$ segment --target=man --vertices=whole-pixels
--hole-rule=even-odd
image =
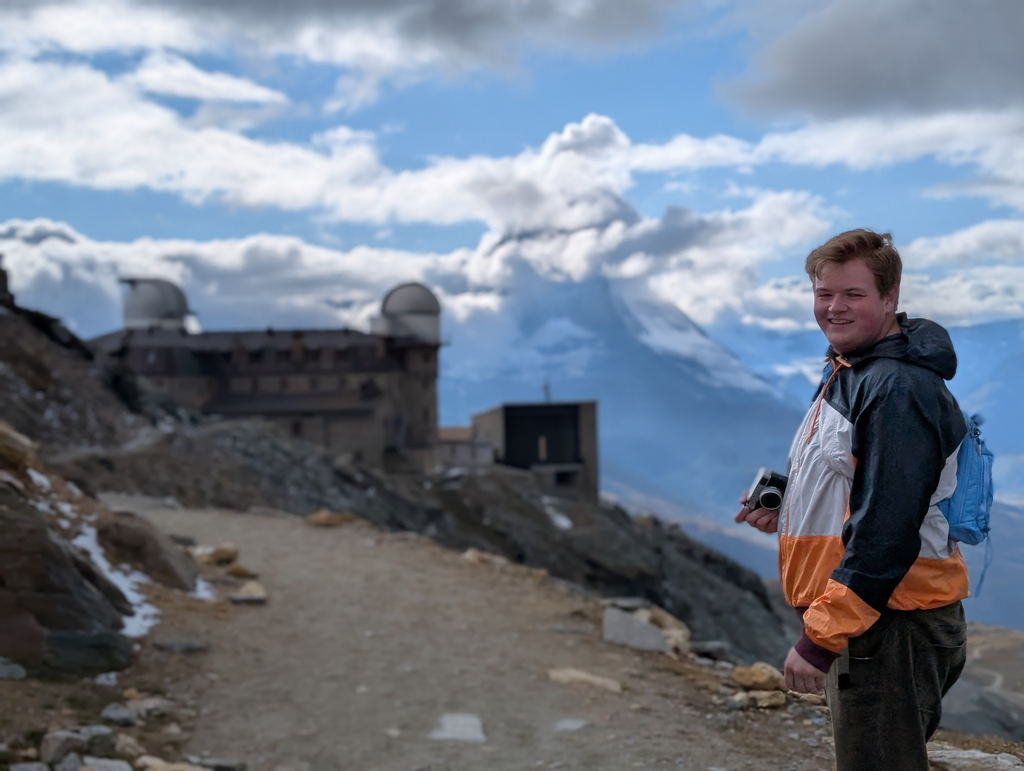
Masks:
[[[838,771],[927,771],[926,742],[939,725],[942,699],[964,667],[966,631],[961,600],[968,595],[967,570],[957,545],[948,538],[948,525],[935,503],[949,496],[955,487],[957,449],[967,433],[964,418],[944,382],[955,375],[956,359],[947,331],[933,322],[896,313],[902,264],[889,235],[858,229],[838,235],[810,253],[805,264],[814,290],[814,314],[829,343],[824,379],[793,442],[788,463],[789,481],[781,509],[775,512],[743,506],[735,519],[780,536],[780,577],[788,601],[803,613],[804,631],[784,662],[787,687],[804,693],[825,690],[832,713]]]

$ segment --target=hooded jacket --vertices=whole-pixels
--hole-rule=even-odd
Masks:
[[[957,544],[949,539],[948,523],[935,504],[952,494],[956,484],[957,451],[967,432],[964,416],[944,383],[956,374],[956,356],[947,331],[932,321],[897,316],[901,332],[843,357],[829,347],[823,381],[792,443],[788,467],[789,480],[779,518],[781,582],[789,603],[804,610],[804,633],[795,646],[800,656],[824,672],[852,638],[866,632],[885,609],[906,610],[938,608],[968,596],[967,569]]]

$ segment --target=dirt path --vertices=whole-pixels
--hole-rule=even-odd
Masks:
[[[682,768],[687,769],[824,769],[832,765],[824,729],[811,724],[803,705],[767,713],[734,712],[712,704],[724,673],[689,663],[671,668],[666,658],[605,644],[598,633],[600,606],[596,601],[522,568],[472,564],[422,538],[383,533],[361,525],[326,530],[313,528],[300,520],[216,511],[151,510],[143,512],[169,532],[190,535],[202,543],[234,542],[241,550],[241,563],[257,571],[271,598],[265,607],[216,607],[208,612],[176,612],[172,606],[149,640],[202,639],[211,645],[210,653],[188,657],[186,675],[179,657],[168,665],[165,689],[171,697],[202,706],[185,750],[244,758],[255,771],[280,769],[447,770],[555,768],[578,769]],[[567,665],[622,681],[625,692],[614,693],[583,685],[549,683],[546,670]],[[479,717],[485,742],[430,738],[448,713]]]

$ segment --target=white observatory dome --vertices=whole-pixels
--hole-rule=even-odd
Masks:
[[[407,283],[398,286],[389,291],[382,303],[382,316],[398,316],[408,314],[441,315],[441,306],[435,295],[426,287],[418,283]]]
[[[440,322],[441,306],[436,296],[426,287],[418,283],[406,283],[393,288],[384,298],[381,308],[381,316],[372,320],[372,331],[377,334],[395,337],[412,337],[429,344],[440,345]]]
[[[185,328],[185,321],[190,312],[186,297],[179,287],[167,280],[152,278],[129,278],[120,280],[129,286],[123,302],[123,323],[125,329],[145,329],[154,328],[179,330]]]

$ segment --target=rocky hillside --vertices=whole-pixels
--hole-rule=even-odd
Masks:
[[[633,520],[621,507],[544,497],[525,474],[499,468],[484,474],[389,478],[339,463],[320,448],[290,439],[264,423],[192,423],[167,419],[174,411],[147,408],[127,375],[108,371],[91,360],[87,350],[55,320],[13,309],[0,318],[0,388],[6,389],[0,415],[39,443],[40,453],[54,470],[89,495],[107,490],[173,498],[190,507],[212,506],[244,511],[260,506],[303,516],[321,508],[352,512],[385,529],[424,532],[446,546],[490,551],[608,595],[642,596],[689,623],[695,639],[740,662],[757,659],[780,662],[791,640],[757,575],[687,537],[682,531],[653,519]]]
[[[224,422],[151,433],[148,439],[123,447],[71,455],[56,467],[67,478],[98,491],[112,491],[175,499],[189,507],[216,507],[243,510],[269,508],[303,516],[322,508],[355,514],[384,529],[420,532],[454,549],[475,548],[497,554],[607,595],[639,596],[657,604],[688,624],[697,642],[716,643],[711,648],[740,662],[758,659],[780,662],[792,641],[757,574],[692,540],[677,527],[652,518],[634,519],[613,503],[594,504],[542,495],[528,474],[500,467],[477,473],[455,471],[435,476],[384,477],[365,469],[342,465],[321,449],[292,439],[260,422]]]

